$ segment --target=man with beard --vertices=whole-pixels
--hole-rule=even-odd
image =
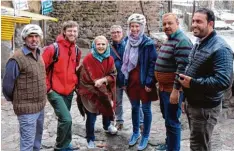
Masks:
[[[77,66],[78,68],[81,55],[81,51],[76,52],[76,40],[78,36],[78,24],[73,21],[68,21],[63,23],[62,28],[61,34],[58,36],[56,41],[58,45],[59,52],[57,58],[57,62],[54,62],[55,47],[52,43],[50,46],[46,47],[43,56],[44,61],[47,72],[47,96],[50,103],[54,109],[55,113],[58,118],[57,135],[55,147],[54,151],[69,150],[76,149],[71,146],[72,134],[72,130],[71,132],[72,124],[72,118],[70,112],[73,95],[75,87],[78,81],[75,71]]]
[[[43,34],[41,29],[38,25],[34,24],[27,24],[23,29],[21,35],[25,45],[20,49],[16,49],[14,53],[7,62],[6,67],[5,75],[3,79],[3,93],[7,101],[12,101],[14,111],[17,116],[19,122],[20,140],[20,151],[39,151],[41,144],[43,130],[44,116],[44,109],[46,102],[46,73],[44,63],[42,58],[40,55],[40,51],[39,47],[41,39],[43,38]]]
[[[186,99],[185,106],[185,110],[188,118],[190,130],[190,149],[194,151],[211,151],[211,138],[214,127],[216,125],[221,109],[221,103],[223,95],[224,90],[228,88],[232,84],[233,68],[233,53],[230,47],[222,38],[217,35],[214,29],[215,19],[214,12],[206,8],[201,8],[196,11],[193,17],[192,24],[192,28],[194,36],[198,37],[197,43],[193,48],[189,56],[189,63],[187,66],[184,74],[179,74],[180,78],[179,81],[183,87]]]
[[[181,106],[183,98],[183,94],[180,83],[178,81],[178,75],[175,73],[184,73],[185,68],[188,63],[188,56],[192,47],[192,44],[188,37],[179,29],[179,23],[178,19],[176,15],[172,13],[168,13],[163,15],[163,29],[168,38],[166,42],[162,46],[159,51],[158,57],[156,61],[155,70],[155,76],[159,84],[159,89],[160,107],[164,120],[165,118],[166,134],[166,144],[161,144],[156,147],[156,150],[180,151],[181,129],[181,124],[179,119],[181,115]]]

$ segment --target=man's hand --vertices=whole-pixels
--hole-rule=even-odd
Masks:
[[[107,81],[106,77],[99,79],[95,81],[95,87],[99,87],[98,88],[102,86],[102,84],[106,83],[107,85]]]
[[[175,89],[173,89],[170,96],[170,103],[173,104],[178,104],[179,102],[179,97],[180,95],[179,90]]]
[[[179,78],[180,77],[178,80],[182,86],[186,88],[190,88],[190,82],[192,78],[192,77],[187,76],[183,74],[179,74]]]
[[[151,92],[152,89],[147,87],[146,85],[145,88],[146,92]]]

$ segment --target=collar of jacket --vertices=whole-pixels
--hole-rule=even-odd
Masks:
[[[119,43],[118,43],[114,41],[111,42],[111,45],[115,47],[123,45],[124,47],[126,42],[124,36]]]
[[[172,33],[168,38],[169,39],[174,38],[181,32],[183,32],[179,29],[177,29],[176,32]]]
[[[32,53],[32,50],[31,52],[25,44],[22,48],[22,50],[25,56]],[[36,51],[39,56],[40,54],[40,49],[38,47]]]
[[[207,42],[213,37],[217,35],[216,31],[214,29],[207,37],[200,42],[200,46],[205,45],[206,45]]]
[[[65,39],[63,35],[61,34],[59,35],[58,36],[56,40],[57,42],[63,45],[68,48],[76,44],[74,43],[76,42],[72,43]]]

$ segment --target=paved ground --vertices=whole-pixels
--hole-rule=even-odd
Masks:
[[[101,116],[98,117],[96,124],[96,128],[95,132],[96,138],[96,144],[102,147],[93,150],[123,151],[128,151],[137,150],[137,145],[133,147],[129,148],[128,145],[128,140],[130,136],[132,128],[131,121],[131,111],[130,104],[125,95],[124,97],[124,112],[125,126],[123,130],[119,132],[117,136],[112,136],[104,133],[101,123]],[[1,121],[1,151],[19,151],[19,143],[18,122],[16,117],[13,112],[11,103],[7,102],[2,96],[1,104],[2,108]],[[212,147],[214,151],[233,151],[234,149],[233,138],[234,140],[234,120],[228,119],[230,120],[221,120],[215,129],[213,140]],[[52,151],[55,142],[57,121],[54,112],[49,103],[46,104],[45,111],[45,117],[43,138],[42,145],[42,151]],[[156,145],[164,141],[165,135],[164,120],[162,119],[159,107],[159,102],[153,102],[152,107],[153,115],[153,119],[149,144],[146,150],[149,151],[153,151]],[[72,142],[74,146],[79,146],[81,150],[87,150],[87,144],[85,138],[85,121],[81,116],[78,110],[75,100],[73,100],[72,108],[71,111],[73,119],[73,140]],[[181,151],[189,151],[189,132],[187,122],[185,115],[182,115],[183,131],[182,130]]]

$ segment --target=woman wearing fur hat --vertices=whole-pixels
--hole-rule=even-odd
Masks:
[[[156,60],[157,55],[155,46],[153,41],[148,37],[144,34],[144,30],[146,22],[145,16],[141,14],[132,14],[128,19],[128,27],[127,36],[128,38],[123,58],[123,64],[121,70],[125,77],[127,85],[127,92],[130,99],[131,104],[132,108],[132,118],[133,132],[129,141],[129,145],[132,146],[136,144],[138,139],[141,137],[141,140],[137,150],[144,150],[147,146],[149,138],[150,131],[152,119],[151,105],[151,101],[155,101],[158,98],[155,85],[156,81],[154,77],[154,68]],[[144,115],[144,131],[143,129],[142,138],[139,129],[139,119],[140,103],[142,103],[142,108]]]

